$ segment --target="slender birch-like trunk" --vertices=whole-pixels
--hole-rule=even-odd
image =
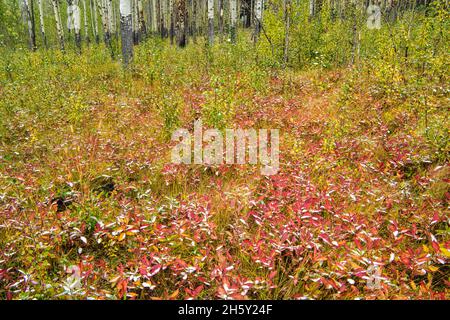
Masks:
[[[255,3],[255,30],[254,39],[255,43],[257,42],[259,37],[260,31],[262,24],[262,0],[256,0]]]
[[[309,16],[310,18],[314,17],[316,9],[316,5],[315,0],[309,0]]]
[[[97,15],[97,7],[95,3],[93,3],[97,0],[90,0],[91,13],[91,17],[92,27],[94,37],[97,44],[99,44],[99,37]]]
[[[208,8],[207,6],[208,12],[208,41],[209,45],[213,45],[214,41],[214,0],[208,0]]]
[[[110,25],[107,6],[107,1],[109,0],[98,0],[99,10],[99,11],[101,18],[103,28],[104,40],[106,47],[110,49],[111,57],[114,58],[114,51],[112,46],[111,37]]]
[[[29,44],[30,50],[34,51],[37,49],[36,42],[34,16],[34,12],[33,8],[34,4],[33,5],[34,0],[23,0],[23,4],[25,12],[29,35]]]
[[[80,14],[79,1],[77,0],[68,0],[67,3],[68,3],[67,10],[67,27],[70,33],[71,30],[75,31],[74,32],[74,36],[75,44],[78,50],[78,52],[81,52],[81,36],[80,32],[81,28],[81,18]]]
[[[236,41],[236,35],[237,29],[236,31],[237,17],[237,0],[229,0],[230,2],[230,38],[232,43],[235,43]]]
[[[158,24],[157,13],[156,4],[156,0],[151,0],[152,16],[152,23],[153,29],[152,31],[156,33],[158,30]]]
[[[112,0],[107,0],[106,3],[107,12],[108,22],[110,33],[111,34],[115,34],[117,37],[116,18],[115,20],[114,8]]]
[[[88,25],[88,20],[87,11],[86,0],[82,0],[83,5],[83,9],[84,25],[85,40],[89,45],[90,41]]]
[[[44,18],[43,1],[44,0],[38,0],[38,4],[40,23],[40,29],[42,38],[45,48],[49,47],[48,46],[45,30]]]
[[[110,36],[111,38],[109,27],[108,19],[107,17],[106,0],[97,0],[97,3],[99,7],[98,13],[99,12],[102,24],[104,41],[107,46],[109,47],[110,41]]]
[[[60,16],[59,9],[59,4],[57,0],[52,0],[52,3],[54,14],[56,25],[58,40],[60,48],[60,50],[64,52],[65,50],[64,36],[63,29]]]
[[[123,63],[126,68],[131,62],[133,58],[133,41],[132,18],[132,8],[131,4],[132,0],[120,0],[120,19],[121,41],[122,49]]]
[[[224,9],[223,4],[224,0],[218,0],[218,29],[220,40],[221,42],[223,38],[223,27],[224,29],[223,19]]]
[[[73,0],[72,8],[73,22],[74,31],[75,39],[75,43],[78,50],[81,54],[81,14],[79,4],[79,0]]]
[[[73,19],[73,10],[72,1],[74,0],[67,0],[67,6],[66,11],[67,19],[66,24],[69,36],[68,37],[69,43],[71,39],[70,35],[74,28]]]

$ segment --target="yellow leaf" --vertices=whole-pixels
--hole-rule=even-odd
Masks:
[[[125,239],[126,235],[125,233],[121,233],[119,236],[118,240],[121,241],[123,241]]]
[[[440,249],[443,254],[448,258],[450,258],[450,250],[447,249],[441,246],[441,247]]]
[[[433,272],[435,272],[439,270],[440,269],[434,266],[429,266],[429,270]]]
[[[177,290],[172,293],[169,297],[169,298],[174,299],[178,296],[179,292],[178,288]]]
[[[410,283],[412,288],[414,289],[412,290],[416,290],[417,288],[416,283],[415,285],[414,281],[410,281],[412,282]]]

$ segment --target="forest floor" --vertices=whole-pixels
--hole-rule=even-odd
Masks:
[[[450,240],[448,210],[449,190],[448,141],[429,143],[429,134],[448,130],[445,109],[446,96],[437,92],[426,98],[431,111],[426,116],[410,107],[409,94],[398,93],[393,85],[389,95],[381,93],[369,75],[349,68],[305,71],[273,70],[248,64],[236,52],[207,53],[200,47],[179,52],[175,49],[156,49],[149,44],[136,53],[134,70],[125,74],[117,62],[111,62],[104,51],[94,50],[79,57],[71,55],[53,57],[40,53],[30,54],[26,61],[10,59],[1,83],[0,166],[0,298],[182,299],[186,298],[281,299],[310,298],[314,299],[395,298],[450,299]],[[194,121],[201,118],[206,128],[272,128],[280,130],[280,169],[277,175],[263,176],[256,165],[175,165],[170,162],[171,134],[177,127],[192,130]],[[72,283],[66,268],[75,265],[81,269],[81,284]],[[435,125],[434,129],[424,129],[424,122]]]

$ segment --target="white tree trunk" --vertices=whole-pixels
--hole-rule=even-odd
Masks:
[[[80,34],[81,28],[81,14],[79,4],[79,0],[73,0],[72,10],[73,22],[73,27],[75,35],[75,42],[78,49],[81,50],[81,32]]]
[[[209,44],[212,45],[214,41],[214,0],[208,0],[208,8],[207,6],[208,12],[208,34]]]
[[[29,0],[23,0],[23,8],[25,12],[29,35],[29,45],[31,50],[36,50],[36,41],[35,37],[34,20],[34,16],[33,9],[32,5],[33,5],[32,0],[29,3]]]
[[[43,1],[44,0],[38,0],[39,15],[40,21],[40,29],[44,45],[45,45],[46,48],[48,46],[47,41],[45,30],[44,18]]]
[[[86,4],[86,0],[82,0],[83,6],[83,11],[84,23],[84,27],[85,39],[88,44],[90,41],[89,34],[88,23],[87,8]]]
[[[101,18],[104,36],[104,40],[106,45],[109,46],[110,44],[111,37],[110,26],[108,16],[107,4],[105,3],[109,0],[98,0],[99,11]]]
[[[64,36],[63,29],[60,16],[59,9],[59,4],[57,0],[52,0],[52,4],[54,13],[58,38],[61,51],[64,51],[65,47],[64,40]]]
[[[132,18],[132,0],[120,0],[120,18],[121,40],[122,48],[123,62],[125,67],[129,65],[132,60],[133,56],[133,41]]]
[[[236,41],[236,36],[237,12],[237,0],[230,0],[230,34],[231,42],[235,43]]]
[[[106,0],[106,7],[108,22],[108,26],[111,34],[114,33],[115,33],[116,29],[114,16],[113,11],[113,7],[112,0]]]
[[[152,30],[153,32],[157,32],[158,28],[158,24],[156,12],[156,0],[151,0],[151,6],[153,14],[152,25]]]
[[[99,41],[98,25],[97,18],[97,7],[95,3],[95,0],[90,0],[91,14],[91,18],[93,34],[96,42],[98,45]]]
[[[257,42],[262,24],[262,0],[256,0],[255,3],[255,28],[254,41]]]
[[[315,15],[316,6],[315,5],[315,0],[309,0],[309,16],[312,17]]]
[[[66,10],[67,16],[67,20],[66,25],[67,23],[67,28],[69,31],[69,32],[73,30],[74,29],[73,12],[73,6],[72,2],[68,2],[68,5]]]

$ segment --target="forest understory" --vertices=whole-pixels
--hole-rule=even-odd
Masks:
[[[182,49],[170,44],[168,39],[150,37],[134,48],[133,63],[125,69],[103,44],[84,46],[83,51],[50,49],[31,52],[21,49],[0,48],[0,274],[0,299],[450,299],[449,163],[448,108],[448,40],[440,44],[439,55],[421,55],[420,36],[405,58],[403,37],[392,50],[387,30],[383,41],[367,37],[360,41],[381,43],[378,59],[361,56],[352,63],[331,63],[330,52],[315,53],[309,58],[290,56],[287,67],[282,62],[283,49],[273,52],[262,34],[257,46],[247,32],[240,32],[236,45],[225,41],[209,47],[202,38]],[[258,165],[177,165],[171,163],[172,134],[178,127],[193,131],[194,121],[202,119],[204,128],[277,128],[280,133],[280,168],[276,175],[262,176]],[[80,269],[80,283],[73,285],[67,268],[75,266]],[[267,17],[267,37],[273,41],[277,32]]]

